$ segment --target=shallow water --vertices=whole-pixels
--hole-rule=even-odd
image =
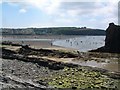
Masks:
[[[28,42],[35,42],[33,43],[38,42],[43,42],[41,41],[45,42],[49,42],[53,44],[51,45],[59,46],[63,47],[76,49],[82,52],[84,52],[94,49],[96,49],[104,45],[105,36],[78,36],[62,35],[55,36],[53,35],[54,36],[40,35],[33,36],[27,35],[25,36],[24,34],[23,36],[21,35],[16,36],[18,35],[12,35],[14,36],[7,35],[9,36],[3,36],[2,42],[3,41],[10,41],[14,42],[12,41],[17,42],[15,41],[19,42],[23,42],[21,41]]]
[[[104,46],[105,42],[104,44],[105,36],[77,36],[79,37],[72,38],[61,40],[57,40],[53,42],[53,45],[61,46],[62,47],[73,48],[78,50],[82,52],[85,52],[90,50],[100,48],[98,47]]]

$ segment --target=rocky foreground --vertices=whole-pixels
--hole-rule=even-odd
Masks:
[[[1,55],[2,61],[2,69],[0,72],[0,79],[1,77],[0,83],[3,89],[7,88],[11,89],[26,88],[43,89],[63,88],[76,89],[80,89],[84,90],[88,89],[90,90],[91,88],[98,89],[107,90],[105,89],[115,90],[119,90],[120,73],[118,72],[111,72],[107,70],[97,68],[81,66],[76,64],[73,64],[68,62],[64,62],[64,59],[83,59],[84,57],[84,55],[79,53],[79,54],[75,52],[62,51],[58,50],[38,49],[31,48],[25,45],[25,46],[13,44],[5,44],[7,45],[2,45],[0,49],[2,50],[2,57]],[[99,57],[104,58],[105,55],[100,56],[100,54],[98,55],[94,53],[91,53],[88,58],[92,55],[92,57]],[[63,61],[62,61],[58,59],[64,58]],[[118,58],[119,58],[119,55],[114,56]],[[52,60],[49,58],[55,58],[55,61],[54,59]],[[110,57],[114,57],[113,56],[109,56],[109,54],[106,54]]]

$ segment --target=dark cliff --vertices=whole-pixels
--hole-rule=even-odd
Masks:
[[[106,35],[105,42],[105,46],[99,48],[95,50],[91,50],[91,52],[105,52],[116,53],[120,53],[120,26],[113,24],[115,23],[110,23],[108,28],[106,30]]]

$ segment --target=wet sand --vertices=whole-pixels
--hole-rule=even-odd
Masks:
[[[53,41],[58,40],[66,39],[75,37],[79,37],[78,36],[72,35],[56,35],[58,36],[54,35],[33,35],[35,36],[27,35],[5,35],[2,37],[2,41],[10,41],[14,43],[23,44],[30,45],[30,47],[38,49],[43,48],[50,49],[54,49],[59,50],[60,49],[71,50],[75,50],[77,49],[68,48],[57,46],[52,44]],[[37,39],[32,41],[30,41],[25,39]],[[38,39],[42,39],[41,40],[37,40]]]
[[[32,36],[28,35],[24,36],[26,35],[12,35],[14,36],[10,35],[6,36],[8,35],[4,36],[3,35],[3,39],[4,41],[19,42],[21,44],[26,44],[30,45],[35,48],[56,48],[56,46],[67,48],[70,48],[79,50],[81,52],[86,52],[93,49],[96,49],[104,45],[104,36],[82,36],[78,35],[80,36],[73,35],[75,36],[71,35],[56,35],[58,36],[54,35],[36,35]]]

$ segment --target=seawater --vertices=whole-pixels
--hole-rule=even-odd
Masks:
[[[77,36],[79,37],[72,38],[61,40],[55,40],[53,43],[53,45],[64,47],[77,49],[78,50],[82,52],[85,52],[90,50],[100,48],[98,47],[104,46],[105,42],[105,36]]]

